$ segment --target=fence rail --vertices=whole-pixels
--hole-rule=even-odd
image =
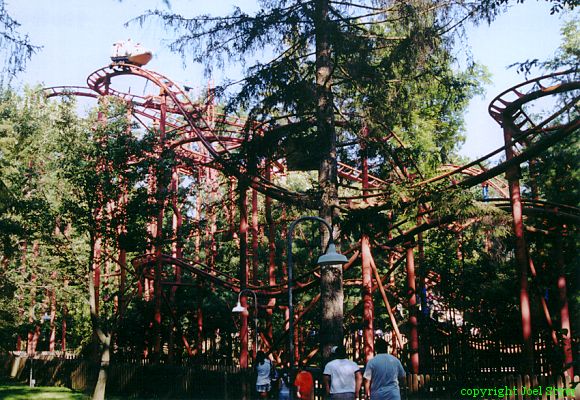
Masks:
[[[251,371],[232,366],[198,365],[184,366],[162,365],[151,365],[139,363],[112,363],[108,368],[107,394],[128,398],[154,398],[241,399],[243,393],[252,393],[254,377]],[[580,379],[577,375],[572,379],[559,376],[497,374],[476,376],[469,378],[443,374],[407,375],[405,386],[402,390],[404,399],[460,399],[551,400],[580,400]],[[3,374],[16,381],[27,382],[32,368],[32,375],[37,385],[52,386],[65,386],[78,391],[87,392],[91,391],[95,384],[99,369],[99,364],[80,359],[68,359],[44,356],[35,358],[11,355],[0,357]],[[322,387],[320,370],[312,370],[315,379],[316,399],[322,399]]]

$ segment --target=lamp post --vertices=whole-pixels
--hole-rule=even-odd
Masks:
[[[287,238],[287,258],[288,280],[288,298],[289,320],[289,351],[290,375],[293,379],[294,363],[295,363],[294,354],[294,328],[293,291],[293,269],[292,244],[293,232],[297,224],[303,221],[316,221],[321,223],[329,230],[329,240],[325,254],[319,257],[317,263],[318,266],[343,265],[349,260],[343,255],[336,252],[336,248],[332,236],[332,227],[322,218],[314,216],[303,216],[292,222],[288,229]]]
[[[241,313],[246,312],[247,308],[241,305],[241,296],[244,292],[248,292],[252,294],[254,298],[254,313],[255,333],[255,337],[253,349],[253,357],[255,361],[257,351],[258,339],[258,305],[256,293],[252,289],[243,288],[238,294],[238,300],[236,306],[232,310],[232,312]]]

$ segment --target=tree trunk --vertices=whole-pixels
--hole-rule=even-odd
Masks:
[[[92,400],[104,400],[105,398],[106,387],[110,357],[110,344],[111,336],[106,334],[102,341],[102,348],[100,368],[98,377],[96,385],[93,393]]]
[[[93,400],[104,400],[107,380],[107,374],[110,358],[110,346],[111,334],[103,332],[100,322],[98,313],[96,291],[94,279],[95,278],[94,271],[96,264],[101,260],[95,259],[96,253],[96,247],[98,244],[93,235],[92,240],[91,240],[93,249],[89,263],[89,299],[90,313],[94,337],[96,337],[102,347],[100,359],[100,369],[98,379],[92,397]]]
[[[329,37],[329,0],[317,0],[315,15],[316,67],[317,126],[318,139],[321,145],[322,153],[318,180],[321,192],[321,200],[319,216],[332,226],[333,217],[336,212],[335,206],[338,198],[337,187],[337,171],[336,138],[333,104],[331,52]],[[331,346],[343,344],[343,297],[342,272],[341,266],[331,266],[322,268],[321,275],[321,308],[320,345],[323,357],[323,365],[329,359]],[[327,243],[330,234],[323,229],[323,243]]]

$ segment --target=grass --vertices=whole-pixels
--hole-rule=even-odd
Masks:
[[[29,399],[56,400],[86,400],[90,398],[81,393],[75,392],[67,388],[59,387],[31,387],[23,385],[11,384],[2,383],[4,384],[0,384],[0,399],[7,400],[25,400]]]

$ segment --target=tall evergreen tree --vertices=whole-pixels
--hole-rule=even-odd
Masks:
[[[439,79],[444,93],[457,93],[450,96],[442,96],[441,110],[428,117],[433,121],[456,113],[454,96],[466,96],[478,84],[454,75],[449,68],[451,39],[449,32],[469,18],[481,18],[484,12],[476,3],[458,2],[452,5],[442,1],[431,2],[419,0],[400,2],[352,2],[325,0],[298,1],[266,0],[259,2],[261,9],[251,16],[236,8],[229,16],[219,17],[203,15],[192,18],[154,10],[138,18],[142,22],[151,17],[157,17],[178,36],[170,46],[187,60],[204,63],[208,71],[227,62],[243,64],[260,51],[272,55],[270,61],[256,63],[245,69],[245,78],[229,98],[228,110],[246,109],[250,120],[266,123],[275,128],[266,131],[264,137],[245,144],[244,151],[254,157],[283,157],[282,149],[298,141],[310,144],[305,147],[309,161],[318,160],[318,175],[317,200],[320,216],[331,223],[338,216],[337,143],[360,138],[363,127],[375,126],[367,147],[385,148],[381,139],[398,126],[409,132],[411,138],[419,132],[427,132],[422,120],[426,115],[411,117],[421,109],[427,109],[430,105],[419,99],[426,87],[420,83]],[[340,343],[342,335],[342,280],[339,269],[329,268],[322,272],[323,313],[321,331],[329,335],[320,340],[326,357],[331,345]],[[433,127],[424,136],[434,135],[430,145],[439,148],[440,158],[448,157],[458,138],[457,123],[448,129]],[[227,82],[221,88],[224,92],[233,82]]]

